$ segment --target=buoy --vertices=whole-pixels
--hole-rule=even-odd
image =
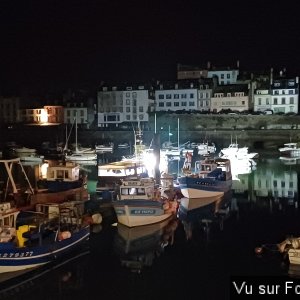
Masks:
[[[255,250],[256,255],[257,254],[261,254],[263,251],[263,247],[256,247]]]
[[[95,213],[97,214],[93,214],[92,217],[92,224],[101,224],[103,219],[101,214],[99,213]]]
[[[93,224],[93,220],[92,216],[85,216],[83,220],[84,223],[89,225]]]
[[[60,232],[59,236],[59,240],[62,240],[67,239],[71,237],[71,232],[69,231],[62,231],[64,232]]]

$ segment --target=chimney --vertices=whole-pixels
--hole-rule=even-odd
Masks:
[[[297,85],[299,82],[299,78],[300,77],[296,76],[296,81]]]
[[[238,59],[237,61],[237,67],[239,70],[240,67],[240,63]]]
[[[209,60],[207,63],[207,69],[210,70],[211,66],[211,64]]]

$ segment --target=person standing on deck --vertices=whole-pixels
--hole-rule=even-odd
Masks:
[[[184,165],[184,169],[186,169],[191,170],[191,167],[193,154],[188,151],[187,150],[185,157]]]

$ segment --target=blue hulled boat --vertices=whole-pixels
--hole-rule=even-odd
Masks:
[[[183,175],[178,177],[178,181],[180,186],[181,192],[185,198],[200,198],[215,197],[219,197],[223,196],[226,192],[230,191],[232,186],[232,181],[231,164],[229,159],[215,158],[210,158],[208,157],[204,159],[195,163],[195,168],[194,172],[188,169],[183,169]]]
[[[90,226],[84,223],[83,214],[84,209],[82,201],[71,201],[60,204],[37,204],[36,212],[22,212],[16,209],[11,208],[9,203],[1,204],[2,210],[0,217],[0,274],[10,272],[15,272],[28,269],[33,269],[54,261],[74,249],[81,245],[89,238],[90,232]]]

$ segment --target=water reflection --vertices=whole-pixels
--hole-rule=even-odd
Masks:
[[[150,267],[153,263],[164,251],[165,247],[173,245],[174,239],[174,233],[178,225],[178,219],[172,218],[159,223],[148,225],[130,228],[121,224],[117,224],[117,233],[114,239],[114,251],[120,257],[121,265],[129,269],[133,272],[140,273],[144,267]]]
[[[45,267],[42,267],[33,271],[28,271],[0,274],[1,289],[0,294],[0,299],[9,298],[15,298],[22,297],[22,299],[33,299],[36,297],[42,297],[46,289],[49,291],[49,286],[51,286],[51,294],[53,298],[60,299],[62,295],[66,295],[72,291],[73,292],[79,291],[83,285],[83,276],[86,271],[86,267],[90,251],[87,249],[81,249],[81,251],[77,251],[71,254],[63,260],[56,262]],[[31,292],[34,291],[34,296]]]
[[[283,164],[281,160],[277,159],[266,159],[258,161],[258,167],[249,174],[241,174],[237,175],[237,180],[233,181],[232,189],[235,195],[239,195],[246,196],[247,201],[258,203],[260,202],[268,202],[271,209],[276,205],[280,209],[286,205],[293,205],[296,209],[298,206],[298,174],[297,165],[294,165],[294,168],[290,165]]]
[[[208,199],[204,198],[198,199],[180,199],[184,202],[179,204],[178,217],[182,224],[186,235],[186,240],[191,240],[193,237],[193,230],[196,228],[200,229],[205,235],[208,240],[212,228],[217,228],[222,231],[224,228],[224,224],[226,220],[234,215],[237,216],[238,212],[237,200],[232,195],[232,193],[227,193],[221,198],[215,197],[214,199],[210,198]],[[196,208],[190,210],[186,210],[185,205],[186,205],[185,200],[187,200],[198,203]]]

